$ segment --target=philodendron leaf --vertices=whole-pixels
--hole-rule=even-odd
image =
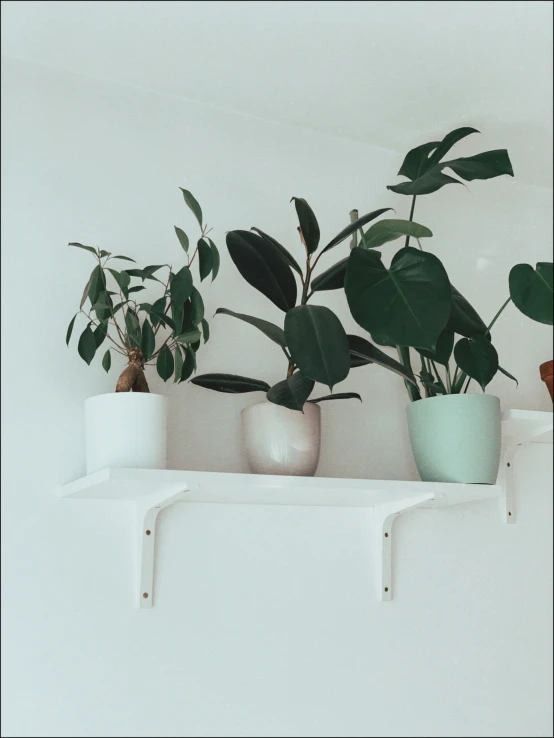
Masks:
[[[302,276],[302,270],[296,261],[288,251],[288,250],[272,237],[257,228],[253,227],[250,229],[256,232],[264,239],[272,244],[280,254],[286,264],[296,271],[300,275]]]
[[[374,363],[396,373],[406,380],[417,386],[416,380],[412,372],[405,367],[399,362],[390,357],[364,338],[353,335],[347,335],[350,352],[351,369],[361,366]]]
[[[193,288],[193,280],[192,275],[188,266],[183,266],[173,277],[170,284],[170,291],[172,302],[173,303],[181,308],[187,299],[191,296]]]
[[[323,250],[322,253],[324,253],[340,243],[350,235],[361,229],[363,225],[367,224],[392,208],[382,208],[364,215],[352,222],[341,231],[329,242]]]
[[[305,199],[293,197],[291,201],[293,200],[297,214],[301,232],[304,243],[309,254],[312,254],[318,247],[320,239],[320,231],[317,219],[313,211]]]
[[[107,373],[108,373],[111,367],[111,354],[109,348],[104,355],[102,361],[102,366],[106,372]]]
[[[419,354],[424,357],[436,362],[447,367],[453,350],[454,342],[454,332],[445,329],[438,337],[434,351],[426,349],[418,349]]]
[[[220,256],[219,251],[214,242],[209,238],[207,238],[212,252],[212,266],[211,270],[212,274],[212,282],[215,280],[219,272],[220,264]]]
[[[141,342],[141,332],[140,325],[137,314],[129,307],[125,315],[125,320],[127,335],[131,345],[136,348],[140,348]]]
[[[174,225],[175,232],[177,236],[181,246],[185,252],[188,252],[189,246],[189,240],[187,234],[180,228]]]
[[[72,242],[67,245],[74,247],[78,247],[78,248],[86,250],[92,253],[96,256],[100,255],[99,254],[98,250],[92,247],[84,245],[79,243],[73,242]]]
[[[454,357],[456,362],[460,369],[470,377],[478,382],[484,392],[490,382],[498,370],[498,355],[495,348],[485,336],[481,335],[475,335],[470,338],[462,338],[456,344],[454,350]]]
[[[69,345],[70,340],[75,322],[77,315],[77,313],[71,320],[67,330],[66,337],[66,345]]]
[[[303,407],[314,387],[314,381],[305,377],[299,372],[295,372],[292,376],[279,382],[269,389],[266,396],[269,401],[275,404],[280,405],[289,409],[303,412]]]
[[[345,290],[352,316],[366,330],[373,335],[383,334],[396,345],[434,349],[436,341],[446,324],[450,313],[451,293],[449,280],[441,261],[432,254],[409,247],[404,247],[395,254],[388,269],[374,251],[356,248],[351,251],[345,282]]]
[[[412,221],[393,219],[385,219],[372,225],[365,233],[359,244],[360,248],[377,248],[402,236],[411,236],[417,239],[429,237],[433,235],[431,231],[424,226]]]
[[[549,325],[553,325],[553,263],[539,262],[534,270],[530,264],[518,264],[511,269],[509,277],[509,289],[512,300],[518,309],[525,315],[535,321]]]
[[[195,216],[201,228],[202,228],[202,224],[203,216],[201,208],[199,204],[190,191],[180,188],[182,192],[185,202],[189,208]]]
[[[477,334],[485,334],[487,331],[487,326],[478,314],[470,304],[457,290],[452,284],[451,287],[451,312],[445,329],[466,337],[470,337]]]
[[[279,327],[265,320],[234,312],[225,308],[217,308],[215,315],[220,314],[229,315],[252,325],[262,332],[269,338],[283,348],[286,348],[286,340],[284,331]]]
[[[229,393],[242,393],[258,391],[266,392],[271,388],[266,382],[238,375],[214,373],[198,376],[191,380],[193,384],[220,392]]]
[[[252,286],[261,292],[279,308],[285,312],[296,305],[297,289],[297,284],[290,268],[285,262],[279,250],[269,241],[249,231],[235,230],[227,234],[226,241],[230,256],[245,280]]]
[[[331,400],[348,399],[357,399],[362,402],[361,396],[357,393],[351,392],[346,393],[338,393],[329,395],[314,399],[308,400],[308,402],[316,404],[320,402]]]
[[[311,287],[313,291],[323,291],[343,288],[348,262],[348,256],[336,263],[312,280]]]
[[[141,339],[141,350],[145,361],[148,361],[153,355],[155,348],[155,336],[150,323],[148,319],[145,318],[142,326]]]
[[[198,248],[199,266],[200,278],[202,282],[211,272],[213,265],[213,253],[211,247],[204,239],[200,239],[197,244]]]
[[[347,336],[339,319],[330,309],[322,306],[303,305],[288,311],[285,317],[285,335],[292,359],[304,376],[327,385],[331,390],[334,385],[346,378],[350,369],[350,354]]]
[[[156,364],[158,373],[162,380],[165,382],[172,376],[174,368],[174,359],[171,351],[166,344],[163,346],[158,355]]]
[[[467,181],[477,180],[484,180],[496,177],[505,174],[510,176],[514,176],[512,167],[507,150],[503,149],[485,152],[472,156],[444,162],[440,165],[444,168],[450,168],[458,176]]]
[[[96,350],[96,341],[92,330],[89,323],[80,337],[78,344],[78,352],[82,359],[89,365],[94,357]]]

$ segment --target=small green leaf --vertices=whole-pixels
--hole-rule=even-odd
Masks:
[[[109,348],[104,355],[102,361],[102,366],[106,372],[107,373],[108,373],[111,367],[111,356]]]
[[[145,318],[142,326],[141,337],[141,351],[145,360],[148,361],[153,355],[155,348],[155,336],[151,326],[149,320]]]
[[[213,264],[213,253],[211,247],[204,239],[200,239],[198,242],[199,272],[201,281],[203,281],[211,272]]]
[[[412,221],[393,219],[385,219],[372,225],[366,232],[358,245],[362,248],[377,248],[402,236],[408,235],[418,239],[433,236],[432,232],[426,227]]]
[[[177,336],[175,340],[183,344],[189,344],[194,343],[200,340],[201,336],[200,330],[194,328],[193,330],[185,332]]]
[[[439,336],[436,343],[435,351],[424,349],[418,349],[419,354],[424,357],[447,367],[451,357],[454,344],[454,332],[445,329]]]
[[[101,250],[100,253],[100,258],[103,258],[107,256],[111,256],[111,252],[109,252],[105,250]]]
[[[361,396],[357,393],[351,392],[346,393],[338,393],[325,396],[318,398],[308,400],[308,402],[316,404],[323,401],[343,399],[357,399],[362,402]]]
[[[135,348],[140,348],[141,340],[141,330],[139,320],[137,314],[130,308],[128,308],[125,317],[125,322],[127,331],[127,335],[131,346]]]
[[[84,245],[79,243],[73,242],[72,242],[67,245],[74,247],[78,247],[78,248],[86,250],[92,253],[96,256],[100,255],[99,254],[98,250],[92,247]]]
[[[181,190],[186,204],[195,216],[201,228],[202,226],[203,217],[201,208],[199,204],[190,191],[180,188]]]
[[[93,272],[90,276],[88,281],[83,292],[82,297],[80,303],[80,309],[82,309],[83,305],[84,305],[89,294],[90,289],[92,282],[94,274],[94,270]]]
[[[343,288],[349,257],[347,257],[333,265],[324,272],[317,276],[311,283],[311,289],[314,291],[323,291]]]
[[[190,297],[192,305],[192,310],[191,319],[194,326],[199,325],[204,317],[204,305],[202,297],[200,293],[194,286]]]
[[[116,255],[118,256],[113,256],[112,259],[118,259],[125,260],[135,263],[137,262],[133,259],[129,257],[121,255]]]
[[[184,362],[182,367],[180,381],[185,381],[189,379],[189,378],[196,369],[196,360],[194,351],[190,347],[186,347],[185,351],[185,355]]]
[[[257,391],[267,392],[271,387],[265,382],[237,375],[216,373],[212,373],[196,377],[190,382],[198,386],[224,393],[241,393]]]
[[[350,235],[361,229],[363,225],[364,225],[378,217],[384,213],[392,209],[393,208],[382,208],[364,215],[352,222],[331,240],[323,250],[324,253],[337,245],[346,239]]]
[[[165,343],[157,357],[157,371],[162,380],[165,382],[172,376],[174,368],[174,359],[171,351]]]
[[[299,372],[295,372],[292,376],[279,382],[269,389],[266,395],[267,399],[271,402],[289,409],[303,412],[304,405],[312,391],[314,386],[314,381],[305,377]]]
[[[482,335],[475,335],[470,338],[463,338],[458,341],[454,349],[454,354],[455,360],[460,369],[473,379],[477,381],[484,392],[486,387],[493,378],[498,369],[498,356],[494,347],[486,337]]]
[[[142,270],[143,274],[143,280],[148,278],[153,279],[157,279],[153,277],[154,273],[165,266],[166,265],[149,265]]]
[[[107,335],[108,327],[107,322],[101,322],[94,331],[93,334],[95,339],[96,349],[98,349],[105,339]]]
[[[255,327],[280,346],[286,349],[286,340],[284,330],[275,325],[265,320],[234,312],[225,308],[217,308],[215,315],[222,314],[231,316],[241,320]]]
[[[96,350],[96,342],[89,323],[81,335],[78,344],[78,352],[82,359],[89,365],[94,357]]]
[[[111,314],[111,310],[112,302],[110,296],[105,292],[101,292],[99,295],[97,300],[92,307],[92,309],[96,314],[97,318],[101,321],[106,321],[110,318]]]
[[[174,354],[175,352],[175,365],[174,378],[174,382],[180,382],[181,378],[183,363],[183,358],[180,347],[176,344]]]
[[[118,271],[108,268],[108,270],[112,275],[117,283],[123,295],[127,298],[128,294],[128,290],[131,279],[127,271],[116,272]]]
[[[219,272],[220,264],[220,255],[218,250],[214,242],[209,238],[208,239],[212,252],[212,283],[217,276]]]
[[[128,294],[135,293],[139,291],[141,291],[145,289],[145,287],[141,285],[142,286],[136,286],[129,288],[128,293]]]
[[[71,320],[67,330],[66,337],[66,345],[69,345],[70,340],[75,322],[77,315],[77,313]]]
[[[192,275],[188,266],[183,266],[173,277],[170,284],[170,291],[172,302],[181,308],[185,302],[191,295],[193,288],[193,280]]]
[[[209,340],[210,334],[208,321],[204,318],[201,322],[204,341],[205,344]]]
[[[189,240],[187,235],[180,227],[174,226],[175,231],[181,245],[184,251],[188,253],[189,245]]]
[[[298,218],[303,239],[308,253],[311,254],[317,249],[320,239],[320,229],[315,214],[305,199],[293,197],[294,203]]]
[[[92,271],[90,281],[88,295],[91,305],[94,305],[98,300],[100,294],[106,290],[106,280],[104,272],[98,264]]]

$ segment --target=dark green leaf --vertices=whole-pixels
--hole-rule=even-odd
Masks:
[[[498,371],[505,375],[507,377],[513,380],[516,384],[517,387],[518,383],[518,380],[511,374],[500,366],[498,366]]]
[[[269,389],[266,395],[267,399],[271,402],[289,409],[303,412],[303,407],[314,387],[314,381],[305,377],[299,372],[295,372],[292,376],[279,382]]]
[[[174,378],[174,382],[178,382],[182,381],[181,379],[183,363],[183,358],[180,346],[176,344],[174,354],[175,352],[175,365]]]
[[[118,259],[125,260],[135,263],[137,262],[133,259],[129,257],[120,255],[116,255],[118,256],[113,256],[112,259]]]
[[[444,386],[435,381],[435,377],[427,370],[422,368],[419,376],[421,381],[424,385],[428,392],[431,397],[438,395],[436,394],[443,395],[447,393]]]
[[[142,270],[143,274],[141,275],[143,280],[148,278],[153,279],[158,279],[153,277],[154,273],[166,265],[149,265]]]
[[[337,316],[328,307],[303,305],[288,311],[285,317],[285,336],[293,361],[304,376],[327,385],[330,389],[348,375],[350,367],[350,354],[347,336]]]
[[[212,252],[212,269],[211,267],[212,275],[212,283],[217,276],[219,272],[220,264],[220,256],[219,251],[216,246],[214,242],[209,238],[208,239]]]
[[[214,373],[197,376],[191,382],[196,385],[217,391],[227,393],[241,393],[257,391],[267,392],[270,388],[266,382],[237,375]]]
[[[145,318],[142,326],[141,339],[141,350],[145,361],[148,361],[153,355],[155,348],[155,336],[150,323],[148,319]]]
[[[113,315],[114,315],[119,311],[117,310],[121,309],[124,304],[128,304],[125,302],[120,302],[114,307],[112,311]]]
[[[484,392],[490,382],[498,370],[498,356],[494,347],[486,337],[482,335],[475,335],[470,338],[463,338],[458,341],[454,349],[454,354],[455,360],[460,369],[470,377],[478,382]]]
[[[305,199],[293,197],[294,202],[304,243],[309,254],[312,254],[318,247],[320,239],[320,229],[316,217],[311,208]]]
[[[96,343],[94,335],[89,323],[80,337],[78,344],[78,352],[82,359],[89,365],[94,357],[96,350]]]
[[[357,399],[363,402],[361,396],[357,393],[351,392],[346,393],[338,393],[329,395],[313,399],[307,401],[315,404],[317,403],[330,400],[349,399]]]
[[[347,335],[349,345],[350,353],[351,368],[374,363],[392,371],[399,375],[417,387],[417,384],[413,373],[399,362],[390,357],[364,338],[353,335]]]
[[[513,169],[506,149],[484,152],[471,157],[463,158],[441,163],[442,168],[448,167],[458,176],[467,181],[477,180],[485,180],[506,174],[510,176],[514,176]]]
[[[451,287],[451,306],[450,315],[445,329],[466,337],[470,337],[477,334],[485,334],[488,328],[479,315],[469,303],[457,290],[452,284]]]
[[[110,296],[105,292],[101,292],[98,296],[97,300],[92,307],[92,309],[96,314],[97,318],[101,321],[106,321],[110,318],[112,309],[112,302]]]
[[[100,253],[100,258],[104,258],[104,257],[112,255],[110,254],[112,253],[105,250],[101,250]]]
[[[93,270],[91,275],[88,295],[91,305],[94,305],[97,301],[101,293],[106,290],[106,280],[105,275],[101,267],[98,264]]]
[[[129,287],[128,294],[129,294],[144,290],[146,288],[143,286],[135,286],[130,288]]]
[[[69,344],[72,333],[77,314],[71,320],[67,330],[66,337],[66,345],[70,345]]]
[[[96,328],[93,333],[95,339],[96,349],[98,349],[101,345],[107,336],[108,326],[107,322],[101,322]]]
[[[317,276],[311,283],[311,289],[314,291],[321,291],[339,289],[343,289],[348,261],[348,256],[333,265],[324,272]]]
[[[145,311],[149,312],[151,321],[153,326],[156,327],[160,320],[164,318],[165,311],[167,306],[166,298],[165,296],[155,301],[156,302]],[[166,325],[163,322],[162,325]]]
[[[429,157],[426,169],[432,168],[435,164],[439,163],[442,159],[458,141],[474,133],[480,133],[477,129],[470,127],[462,127],[452,131],[447,134]]]
[[[80,303],[80,309],[83,309],[82,308],[85,303],[88,296],[95,272],[96,271],[93,271],[89,278],[89,279],[84,289]]]
[[[176,339],[179,342],[183,344],[191,344],[196,342],[200,340],[201,334],[199,329],[195,328],[194,330],[188,331],[177,336]]]
[[[186,381],[191,376],[193,372],[196,368],[196,361],[194,351],[190,347],[186,347],[185,352],[185,357],[181,372],[181,376],[180,381]]]
[[[102,361],[102,366],[106,372],[107,373],[108,373],[111,367],[111,356],[109,348],[104,355]]]
[[[130,268],[132,269],[127,269],[126,272],[129,276],[144,279],[144,273],[142,269],[134,268]]]
[[[132,347],[136,348],[140,348],[141,342],[141,329],[137,314],[130,308],[128,308],[125,317],[127,336]]]
[[[436,149],[440,142],[430,142],[419,146],[413,149],[407,154],[401,167],[398,173],[399,176],[404,176],[413,181],[422,175],[429,167],[431,152]]]
[[[173,303],[181,308],[185,302],[191,295],[193,288],[193,280],[192,275],[188,266],[183,266],[173,277],[170,284],[170,291],[172,302]]]
[[[195,342],[190,344],[187,348],[190,348],[193,352],[195,355],[196,353],[200,347],[201,343],[199,339],[198,341]]]
[[[69,246],[76,247],[86,250],[92,253],[97,257],[99,253],[98,250],[92,247],[81,244],[79,243],[73,242],[68,244]]]
[[[280,254],[288,266],[295,270],[298,274],[302,276],[302,271],[300,267],[288,250],[272,237],[257,228],[253,227],[250,229],[256,232],[265,240],[272,244]]]
[[[434,349],[436,341],[446,324],[450,313],[451,293],[448,277],[440,260],[432,254],[406,246],[396,253],[388,269],[374,251],[356,248],[351,251],[345,282],[345,290],[352,315],[357,322],[373,336],[383,334],[396,345]]]
[[[165,382],[172,376],[174,368],[174,359],[171,351],[166,343],[161,349],[156,362],[157,371],[161,379]]]
[[[237,230],[228,233],[226,239],[227,246],[231,257],[244,279],[252,286],[261,292],[279,308],[285,312],[293,307],[296,303],[297,287],[295,279],[289,266],[284,262],[282,254],[270,241],[248,231]]]
[[[372,225],[365,233],[359,244],[360,248],[377,248],[402,236],[408,235],[418,239],[433,236],[432,232],[426,227],[412,221],[393,219],[385,219]]]
[[[371,212],[359,218],[352,222],[335,236],[327,245],[323,250],[324,253],[340,243],[350,235],[361,229],[362,226],[378,217],[384,213],[393,209],[391,208],[383,208]]]
[[[188,252],[189,246],[189,240],[187,235],[180,227],[174,226],[175,231],[181,245],[185,252]]]
[[[217,309],[215,314],[223,314],[231,316],[250,324],[257,328],[269,338],[280,346],[286,349],[286,340],[284,331],[279,327],[265,320],[242,314],[223,308]]]
[[[439,336],[436,343],[436,347],[434,351],[426,349],[418,349],[421,356],[436,362],[442,365],[447,366],[451,357],[454,344],[454,332],[445,329]]]
[[[200,278],[202,282],[211,272],[213,264],[213,253],[211,247],[204,239],[200,239],[197,244],[198,248],[199,266]]]
[[[127,271],[116,272],[118,271],[108,268],[108,270],[112,275],[116,281],[121,291],[126,298],[127,298],[129,290],[128,290],[131,279]]]
[[[201,322],[204,317],[204,305],[202,297],[200,293],[194,286],[191,295],[192,310],[190,318],[194,326],[198,326]]]
[[[206,344],[209,339],[210,334],[209,329],[209,324],[207,320],[203,318],[201,322],[204,341]]]
[[[445,174],[441,170],[441,164],[424,174],[416,180],[412,182],[404,182],[400,184],[392,186],[387,186],[388,189],[396,193],[410,196],[430,194],[440,189],[444,186],[450,183],[462,184],[460,181]]]
[[[192,194],[187,190],[180,188],[183,194],[185,202],[189,208],[195,216],[201,228],[202,228],[202,224],[203,216],[201,208],[199,204]]]
[[[530,264],[518,264],[511,269],[509,277],[509,285],[510,295],[517,308],[525,315],[535,321],[549,325],[553,325],[553,263],[539,262],[534,270]]]

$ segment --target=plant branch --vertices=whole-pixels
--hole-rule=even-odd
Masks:
[[[414,211],[415,209],[416,195],[414,195],[412,199],[411,208],[410,210],[409,221],[413,220]],[[410,236],[408,235],[407,234],[405,243],[405,247],[408,247],[409,243]]]
[[[504,310],[511,301],[511,297],[509,297],[504,303],[500,309],[496,314],[493,319],[489,325],[485,334],[485,336],[489,335],[492,327],[500,316]]]

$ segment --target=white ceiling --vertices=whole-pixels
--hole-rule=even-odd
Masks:
[[[519,180],[552,187],[552,1],[445,2],[252,1],[196,2],[25,2],[2,2],[2,55],[183,97],[214,106],[404,152],[411,147],[464,124],[472,124],[485,134],[472,151],[508,147]]]

